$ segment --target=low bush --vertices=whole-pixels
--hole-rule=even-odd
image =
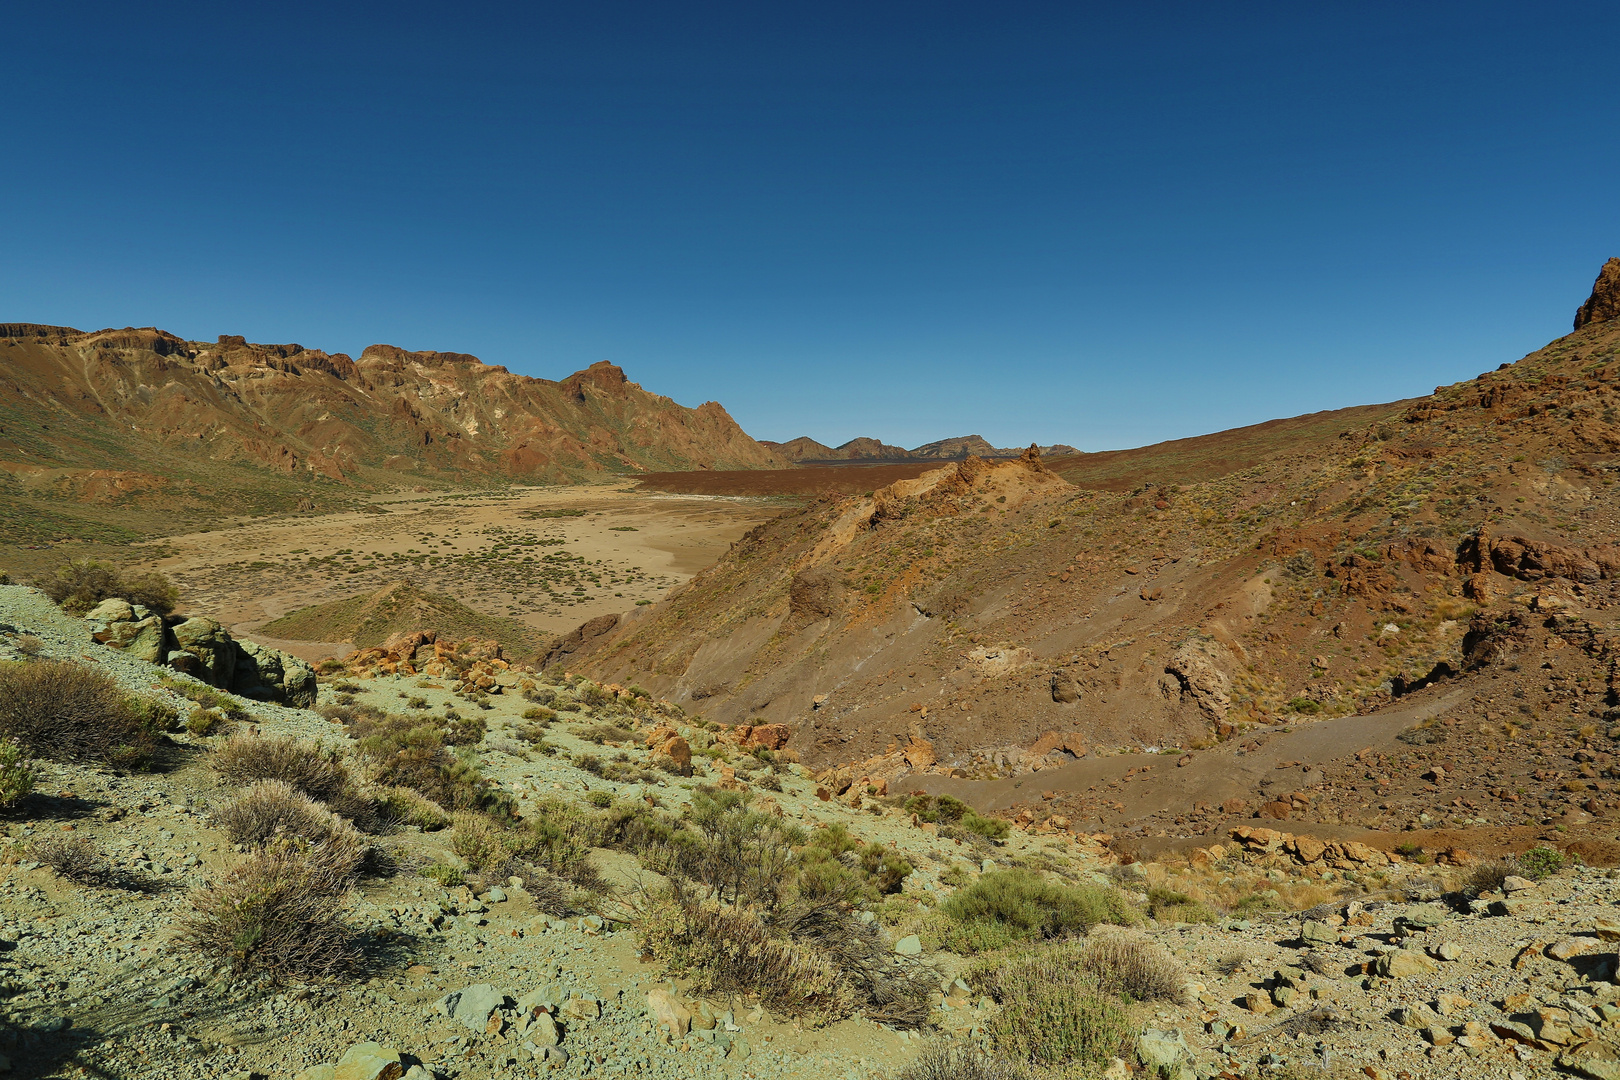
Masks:
[[[1566,857],[1556,849],[1545,847],[1537,847],[1526,851],[1514,857],[1513,861],[1516,865],[1518,874],[1532,881],[1540,881],[1559,872],[1567,863]]]
[[[35,583],[49,598],[69,612],[83,614],[107,599],[118,598],[144,606],[159,614],[169,614],[178,602],[179,590],[169,578],[157,572],[126,572],[93,559],[74,559],[63,564]]]
[[[1185,1000],[1185,972],[1168,951],[1154,942],[1115,931],[1111,933],[1099,931],[1087,939],[1079,955],[1079,965],[1092,975],[1100,989],[1138,1002],[1163,1001],[1179,1004]]]
[[[457,812],[451,843],[453,851],[465,860],[471,870],[494,882],[513,876],[529,878],[538,870],[568,880],[573,886],[588,893],[604,893],[608,888],[589,856],[592,841],[598,837],[599,823],[583,810],[554,799],[543,802],[523,826],[512,829],[485,815],[471,812]]]
[[[17,741],[11,738],[0,739],[0,811],[9,810],[17,805],[32,791],[37,779],[35,772],[28,763]]]
[[[609,743],[623,743],[633,741],[634,737],[632,732],[614,725],[599,724],[571,729],[571,733],[576,735],[586,741],[601,745]]]
[[[974,929],[987,940],[996,940],[1003,931],[1014,940],[1060,937],[1085,932],[1100,924],[1132,925],[1138,918],[1117,890],[1099,886],[1069,886],[1052,881],[1033,871],[1013,869],[986,874],[970,885],[956,892],[937,910],[957,924]]]
[[[1506,877],[1518,872],[1511,862],[1499,859],[1477,861],[1471,866],[1463,877],[1460,890],[1468,897],[1477,898],[1483,894],[1501,891]]]
[[[1149,915],[1159,922],[1210,923],[1219,921],[1221,915],[1208,905],[1194,899],[1187,895],[1156,884],[1148,889]]]
[[[351,736],[357,739],[357,752],[373,766],[378,784],[408,787],[441,806],[453,810],[478,810],[509,818],[515,811],[515,801],[483,776],[472,757],[453,755],[447,748],[443,726],[431,716],[404,716],[363,707],[346,710],[324,710],[348,725]]]
[[[340,886],[311,861],[308,845],[288,838],[254,853],[214,884],[191,894],[192,911],[182,920],[177,943],[212,960],[228,963],[234,973],[262,972],[278,978],[331,978],[358,974],[363,958],[358,934],[339,919],[346,886]]]
[[[370,824],[375,816],[374,804],[357,791],[348,771],[336,752],[292,737],[275,738],[242,733],[215,747],[209,756],[209,763],[226,780],[241,785],[267,780],[279,781],[325,805],[335,812],[363,824]]]
[[[206,737],[219,731],[225,723],[225,717],[218,711],[197,706],[193,708],[185,723],[186,730],[192,735],[200,737]]]
[[[1019,947],[983,958],[967,970],[966,980],[988,994],[1003,1007],[985,1026],[993,1050],[1020,1062],[1051,1069],[1099,1066],[1120,1052],[1134,1029],[1127,1011],[1101,987],[1083,961],[1088,943],[1070,941]]]
[[[846,980],[826,956],[773,934],[757,910],[745,905],[726,905],[689,896],[677,884],[644,898],[634,926],[642,950],[664,964],[673,976],[690,980],[694,990],[721,993],[740,993],[756,996],[769,1009],[816,1025],[838,1020],[853,1012],[854,996]]]
[[[252,785],[235,801],[215,814],[214,822],[234,843],[263,848],[285,838],[296,838],[308,843],[311,868],[333,880],[333,889],[346,886],[358,877],[368,857],[368,846],[350,823],[288,784],[278,780],[262,780]]]
[[[163,714],[147,700],[125,694],[110,676],[96,668],[65,661],[33,661],[0,664],[0,737],[12,739],[30,756],[64,762],[94,761],[124,768],[139,768],[149,765],[159,743]]]
[[[971,1044],[936,1040],[924,1046],[916,1058],[896,1075],[896,1080],[1030,1080],[1030,1072],[1022,1065],[991,1056]]]
[[[411,788],[396,786],[382,790],[377,799],[377,814],[389,824],[414,826],[426,831],[435,831],[447,827],[451,822],[451,816],[440,806]]]
[[[235,697],[199,682],[189,679],[164,678],[160,680],[161,685],[204,709],[216,711],[232,721],[244,721],[250,715]]]
[[[47,840],[31,845],[28,852],[32,858],[65,879],[85,886],[107,886],[115,883],[120,876],[94,841],[84,837],[62,837]]]

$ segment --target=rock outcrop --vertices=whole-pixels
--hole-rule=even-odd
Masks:
[[[297,657],[251,642],[239,642],[215,620],[203,617],[171,617],[166,619],[143,606],[115,598],[104,601],[86,615],[95,640],[151,663],[164,665],[213,686],[245,697],[297,707],[311,706],[316,699],[316,676],[310,665]]]
[[[1609,258],[1601,269],[1588,300],[1578,308],[1574,321],[1574,329],[1579,330],[1591,323],[1603,322],[1620,317],[1620,258]]]

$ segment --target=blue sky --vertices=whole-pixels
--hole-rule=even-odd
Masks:
[[[0,118],[8,153],[0,178],[0,320],[159,326],[196,339],[227,333],[355,353],[371,342],[464,352],[553,379],[603,358],[686,405],[717,398],[758,438],[880,436],[905,445],[976,431],[1000,445],[1063,441],[1089,450],[1135,445],[1325,408],[1412,396],[1514,359],[1564,332],[1604,258],[1620,253],[1620,152],[1612,90],[1620,10],[1611,4],[612,4],[47,4],[24,0],[7,8],[8,56]]]

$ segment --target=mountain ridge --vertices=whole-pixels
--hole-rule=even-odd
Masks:
[[[39,494],[72,502],[142,502],[206,510],[285,509],[335,489],[375,490],[410,483],[444,486],[476,481],[542,483],[576,482],[665,469],[778,468],[787,462],[748,436],[717,401],[689,408],[631,382],[619,366],[602,361],[555,381],[524,376],[463,353],[409,350],[388,344],[369,345],[357,359],[296,344],[260,344],[227,334],[212,343],[189,341],[154,327],[80,331],[73,328],[20,322],[0,324],[0,494]]]

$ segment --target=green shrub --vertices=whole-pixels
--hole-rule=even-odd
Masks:
[[[1540,881],[1559,872],[1567,862],[1566,857],[1556,849],[1545,847],[1537,847],[1513,857],[1519,874],[1532,881]]]
[[[1003,1007],[986,1026],[993,1050],[1008,1057],[1045,1068],[1060,1069],[1100,1065],[1119,1052],[1134,1028],[1127,1013],[1099,984],[1084,960],[1088,943],[1077,940],[1014,948],[983,957],[964,974],[967,982],[982,989]]]
[[[35,661],[0,664],[0,737],[12,739],[30,756],[64,762],[96,761],[126,769],[148,766],[158,746],[160,730],[154,726],[154,714],[145,700],[125,694],[110,676],[96,668],[64,661]]]
[[[144,606],[159,614],[169,614],[179,601],[178,589],[166,576],[155,572],[124,572],[93,559],[74,559],[65,563],[36,583],[50,599],[69,612],[83,614],[110,598],[118,598]]]
[[[938,910],[957,923],[965,925],[990,923],[1004,928],[1015,939],[1054,938],[1087,931],[1102,923],[1129,925],[1137,921],[1133,911],[1116,890],[1099,886],[1069,886],[1054,882],[1033,871],[1014,869],[985,874],[972,884],[954,893]],[[987,937],[994,938],[994,931],[985,931]]]
[[[1010,823],[1004,819],[982,816],[969,809],[960,819],[959,828],[994,841],[1005,840],[1010,833]]]
[[[517,808],[514,800],[483,776],[470,752],[459,756],[447,750],[444,727],[431,716],[405,716],[362,707],[348,710],[322,710],[347,724],[351,735],[357,739],[357,752],[374,765],[376,781],[384,785],[409,787],[440,806],[455,810],[476,810],[510,818]]]
[[[587,793],[586,800],[593,806],[600,809],[604,809],[611,805],[613,801],[613,797],[611,793],[603,790],[595,790]]]
[[[523,711],[521,715],[522,719],[539,722],[549,722],[555,719],[556,711],[543,706],[531,706]]]
[[[446,888],[454,888],[465,884],[465,874],[459,869],[445,864],[435,863],[428,866],[422,870],[422,875]]]
[[[187,719],[185,726],[187,731],[194,736],[205,737],[214,734],[225,722],[224,716],[217,711],[197,706],[192,709]]]
[[[33,789],[36,781],[36,774],[29,766],[17,741],[10,738],[0,739],[0,810],[10,810],[23,800]]]

